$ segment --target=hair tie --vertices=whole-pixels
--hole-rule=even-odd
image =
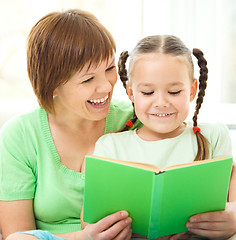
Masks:
[[[133,122],[129,120],[127,120],[127,123],[126,121],[125,126],[129,127],[130,129],[133,125]]]
[[[201,130],[199,127],[195,126],[194,125],[193,130],[194,134],[196,134],[196,132],[200,132]]]

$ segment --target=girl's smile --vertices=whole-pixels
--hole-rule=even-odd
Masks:
[[[174,113],[159,113],[153,114],[155,113],[151,113],[149,114],[155,117],[164,118],[172,116]]]

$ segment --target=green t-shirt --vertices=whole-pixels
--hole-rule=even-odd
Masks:
[[[84,173],[76,172],[67,168],[62,165],[51,135],[48,122],[47,114],[43,108],[37,108],[36,110],[11,120],[2,127],[0,134],[0,200],[7,201],[25,199],[34,199],[34,211],[37,228],[42,230],[46,230],[52,233],[58,234],[80,230],[80,214],[83,202],[84,178]],[[113,100],[111,104],[109,113],[106,122],[105,133],[117,130],[122,128],[127,120],[132,118],[133,110],[130,103],[119,100]],[[141,126],[139,121],[133,127]]]

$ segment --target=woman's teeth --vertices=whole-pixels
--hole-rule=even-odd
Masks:
[[[89,102],[91,102],[93,104],[100,104],[98,103],[104,104],[108,98],[108,95],[103,98],[99,99],[89,100]]]

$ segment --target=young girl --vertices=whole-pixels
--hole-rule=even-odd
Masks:
[[[197,120],[199,111],[201,107],[205,93],[208,72],[207,63],[202,53],[199,49],[195,49],[191,52],[183,43],[180,39],[174,36],[165,36],[150,36],[141,40],[130,54],[126,51],[121,54],[119,61],[119,74],[128,95],[134,106],[134,114],[132,119],[127,122],[121,132],[108,134],[100,138],[96,144],[94,154],[110,158],[114,158],[128,161],[145,162],[148,158],[148,163],[156,164],[161,168],[171,165],[195,161],[232,155],[230,138],[226,127],[221,124],[198,124]],[[191,233],[214,239],[227,239],[233,235],[236,231],[236,217],[235,204],[236,198],[234,182],[236,174],[232,174],[227,206],[225,211],[199,214],[191,217],[189,221],[186,225]],[[184,122],[189,113],[189,103],[194,100],[197,90],[198,82],[194,77],[194,67],[191,55],[192,54],[197,58],[200,69],[199,84],[199,90],[196,102],[196,107],[193,118],[193,124]],[[143,123],[143,127],[132,131],[124,131],[133,126],[138,118]],[[129,67],[127,72],[125,64],[128,57],[130,57]],[[178,239],[182,234],[171,236],[171,239]]]

